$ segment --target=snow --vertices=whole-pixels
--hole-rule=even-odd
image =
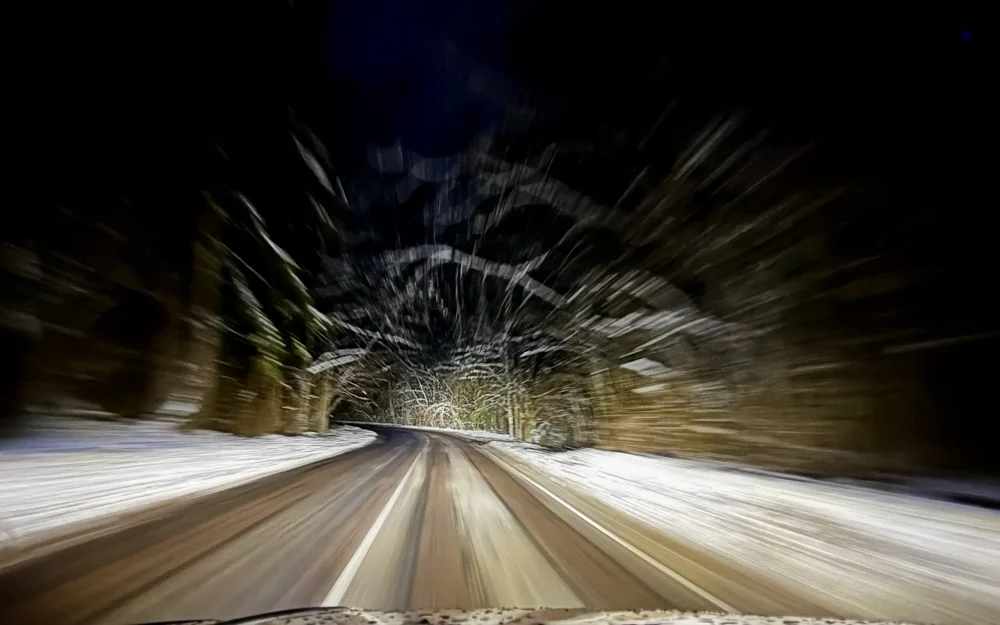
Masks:
[[[251,439],[210,431],[181,432],[176,421],[143,421],[135,423],[97,422],[62,417],[38,418],[32,429],[16,439],[5,439],[0,446],[0,548],[16,543],[21,546],[81,524],[177,498],[220,490],[356,449],[372,443],[377,436],[370,431],[348,426],[335,427],[326,435],[285,436],[271,435]]]
[[[847,485],[738,470],[692,461],[587,449],[556,453],[533,445],[496,441],[489,446],[544,473],[566,488],[593,498],[683,542],[733,561],[765,578],[810,594],[812,599],[836,613],[903,620],[918,615],[927,622],[993,622],[1000,609],[1000,512],[959,504]]]
[[[387,423],[380,423],[344,421],[341,423],[363,425],[368,425],[437,432],[454,435],[478,442],[512,442],[516,440],[506,434],[482,430],[468,430],[427,426],[402,425]]]
[[[312,625],[320,622],[332,625],[353,625],[362,621],[375,625],[448,625],[452,623],[471,622],[480,625],[503,625],[521,623],[543,622],[552,625],[616,625],[624,623],[632,625],[905,625],[883,621],[865,621],[792,617],[768,617],[700,612],[696,613],[665,610],[619,611],[599,611],[544,609],[539,610],[513,609],[462,610],[458,609],[430,611],[385,612],[345,608],[309,608],[294,612],[284,612],[279,616],[263,616],[258,619],[239,620],[241,625]]]
[[[482,430],[466,430],[446,428],[415,426],[402,426],[414,429],[451,434],[480,442],[491,442],[498,441],[509,442],[514,440],[509,435]]]

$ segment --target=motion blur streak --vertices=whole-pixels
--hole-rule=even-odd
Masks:
[[[883,25],[847,9],[796,23],[785,13],[743,21],[724,6],[702,21],[663,11],[663,3],[568,3],[551,0],[243,0],[100,12],[92,2],[52,13],[30,54],[31,85],[10,90],[37,99],[22,122],[31,143],[12,160],[36,166],[0,238],[0,623],[111,625],[182,618],[231,617],[327,603],[369,608],[680,609],[746,615],[869,618],[961,625],[1000,624],[1000,458],[995,437],[1000,313],[994,171],[996,103],[988,22],[957,14],[960,2]]]

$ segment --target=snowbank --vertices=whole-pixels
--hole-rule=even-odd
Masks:
[[[51,535],[82,522],[92,521],[179,497],[223,489],[343,453],[369,444],[377,438],[373,432],[349,426],[334,427],[328,435],[283,436],[273,435],[250,439],[209,431],[180,432],[175,422],[149,421],[134,423],[95,423],[78,419],[44,418],[22,437],[4,441],[0,449],[0,548],[15,540],[20,546],[42,535]]]
[[[447,428],[416,426],[394,426],[404,428],[429,431],[434,432],[438,432],[460,436],[472,440],[483,442],[492,442],[496,441],[509,442],[515,441],[509,435],[481,430],[466,430]]]
[[[361,422],[343,421],[346,424],[367,425],[436,432],[455,435],[479,442],[492,442],[496,441],[505,442],[514,442],[515,440],[508,435],[489,431],[479,430],[467,430],[426,426],[402,425],[387,423]]]
[[[995,622],[1000,607],[1000,513],[991,510],[846,485],[726,469],[697,462],[587,449],[556,454],[533,445],[495,442],[490,447],[535,467],[561,484],[619,510],[676,539],[717,554],[774,581],[811,593],[815,601],[837,613],[894,619],[920,618],[929,622]]]

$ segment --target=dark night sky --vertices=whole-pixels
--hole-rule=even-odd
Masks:
[[[361,2],[352,0],[331,6],[323,36],[325,55],[344,101],[343,121],[340,125],[341,139],[353,145],[369,143],[386,144],[398,138],[418,152],[430,155],[453,154],[466,147],[470,137],[502,119],[505,107],[514,103],[515,84],[506,75],[513,28],[503,2],[494,0],[472,3],[450,0],[416,3],[399,0]],[[491,90],[506,89],[503,100],[474,96],[464,81],[470,70],[489,70],[492,78]]]
[[[446,152],[502,117],[502,106],[531,94],[531,102],[551,121],[574,119],[590,108],[628,116],[654,93],[679,96],[707,111],[733,105],[758,112],[764,120],[800,138],[830,137],[831,165],[883,176],[947,172],[964,177],[986,161],[976,156],[989,134],[983,123],[992,107],[985,51],[990,37],[973,14],[913,14],[880,18],[849,12],[803,16],[703,11],[714,19],[671,14],[662,7],[628,2],[614,9],[576,4],[570,12],[561,3],[437,0],[422,2],[348,0],[334,3],[298,2],[295,15],[281,2],[218,3],[210,6],[164,5],[158,10],[107,11],[80,7],[40,15],[37,45],[21,65],[23,120],[33,136],[31,154],[39,159],[38,173],[57,169],[81,182],[125,184],[139,180],[163,186],[157,172],[167,170],[196,184],[215,175],[210,155],[204,154],[213,136],[248,134],[267,117],[279,119],[291,108],[346,157],[365,144],[399,136],[423,150]],[[486,97],[472,97],[461,82],[477,71],[492,86]],[[636,80],[658,66],[664,70],[660,84]],[[444,67],[448,49],[453,50],[452,69]]]
[[[451,0],[414,4],[397,0],[370,3],[354,0],[336,3],[327,14],[322,40],[342,106],[349,111],[341,125],[341,141],[377,141],[401,137],[418,151],[456,152],[473,134],[502,117],[500,105],[520,100],[528,93],[549,117],[573,116],[582,107],[638,108],[651,91],[670,91],[708,109],[735,106],[759,112],[767,121],[809,140],[825,134],[839,136],[837,149],[852,150],[851,167],[856,171],[900,172],[924,165],[937,168],[964,163],[963,153],[974,151],[986,110],[988,73],[975,27],[959,16],[913,14],[895,23],[860,14],[822,15],[796,23],[794,16],[772,17],[762,14],[709,20],[671,16],[660,7],[622,6],[618,12],[578,5],[571,12],[555,3],[506,3],[495,0],[470,5]],[[467,75],[444,68],[442,46],[454,43],[467,72],[475,68],[493,77],[495,98],[473,98],[459,81]],[[914,159],[914,148],[925,146],[949,152],[944,159]],[[661,85],[639,78],[658,66],[665,68]]]

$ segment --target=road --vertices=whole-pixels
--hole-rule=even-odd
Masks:
[[[512,607],[585,607],[599,609],[667,608],[769,614],[824,615],[822,609],[795,595],[794,589],[771,586],[733,565],[682,545],[538,474],[475,443],[435,433],[386,428],[377,444],[316,464],[160,511],[149,519],[120,520],[121,529],[34,561],[0,575],[0,623],[118,624],[201,618],[230,618],[306,606],[347,605],[372,609]]]

